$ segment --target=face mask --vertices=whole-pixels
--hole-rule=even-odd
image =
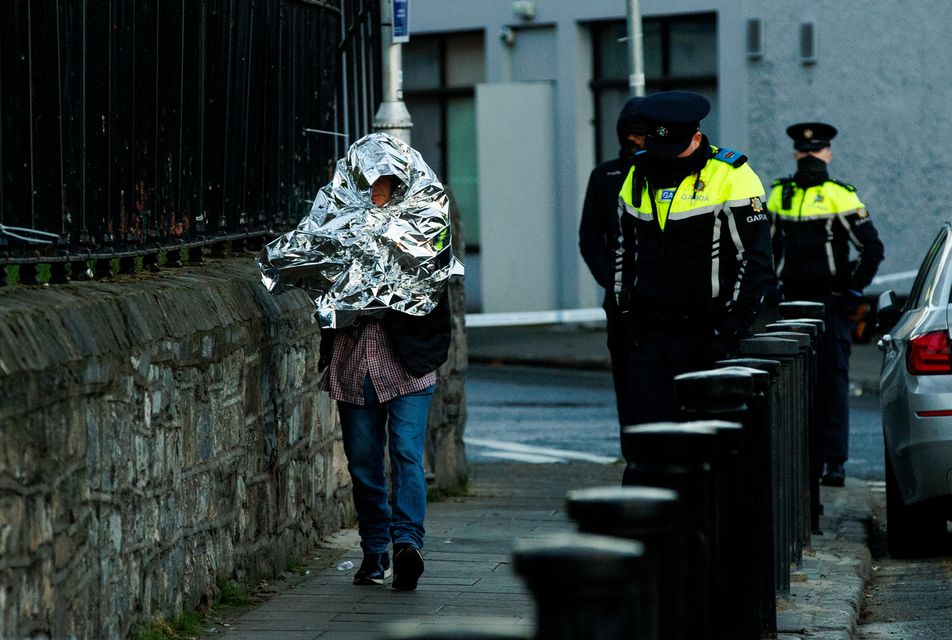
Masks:
[[[797,164],[798,166],[798,170],[812,172],[821,171],[825,173],[827,169],[826,163],[822,160],[812,155],[808,155],[798,160]]]
[[[799,187],[804,188],[821,184],[828,180],[828,174],[827,165],[823,160],[811,155],[798,159],[797,163],[798,169],[794,177],[796,182]]]
[[[707,162],[709,147],[705,136],[700,146],[692,155],[681,158],[659,158],[652,155],[650,150],[645,154],[639,157],[637,164],[638,168],[647,178],[649,183],[656,187],[676,186],[686,177],[700,171]]]

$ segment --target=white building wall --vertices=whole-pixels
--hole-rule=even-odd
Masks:
[[[543,82],[479,84],[476,91],[478,148],[480,172],[479,198],[481,209],[481,282],[488,284],[482,290],[482,304],[484,312],[531,311],[550,310],[557,306],[559,272],[551,267],[558,264],[556,229],[551,223],[551,212],[555,209],[556,191],[551,188],[551,176],[556,165],[555,140],[548,134],[554,124],[552,83]],[[532,149],[533,159],[527,162],[526,149]],[[518,151],[508,153],[514,146]]]

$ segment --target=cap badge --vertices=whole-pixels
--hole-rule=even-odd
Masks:
[[[656,130],[656,134],[661,137],[665,137],[667,136],[669,132],[667,128],[663,126],[659,126]]]
[[[812,138],[814,134],[813,130],[809,128],[803,130],[803,137],[808,140]]]

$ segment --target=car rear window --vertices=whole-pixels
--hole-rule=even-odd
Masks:
[[[913,285],[906,305],[905,310],[922,308],[931,297],[933,289],[937,281],[937,271],[943,254],[943,250],[949,231],[944,227],[937,236],[922,262]]]

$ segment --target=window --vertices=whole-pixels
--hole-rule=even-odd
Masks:
[[[932,290],[936,283],[937,271],[947,238],[947,232],[944,228],[938,235],[923,260],[911,290],[904,310],[918,309],[926,305],[932,294]]]
[[[414,124],[411,133],[412,146],[418,150],[454,195],[460,214],[467,255],[479,252],[478,194],[476,140],[475,85],[485,81],[485,57],[482,31],[428,36],[415,36],[403,46],[404,98]]]
[[[666,90],[689,90],[700,94],[711,100],[712,110],[702,124],[702,129],[713,144],[718,144],[716,14],[704,14],[651,18],[644,19],[642,25],[646,90],[648,94]],[[616,126],[617,115],[629,97],[628,75],[627,28],[625,20],[593,23],[594,69],[591,85],[595,106],[596,156],[598,163],[616,156],[618,149]]]

